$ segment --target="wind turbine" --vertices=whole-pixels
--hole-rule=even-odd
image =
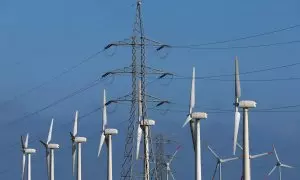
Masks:
[[[118,130],[117,129],[113,129],[107,128],[107,121],[106,102],[106,92],[104,89],[103,96],[103,117],[102,122],[103,120],[102,128],[102,132],[101,134],[99,148],[98,153],[98,157],[100,156],[101,150],[105,140],[107,147],[107,157],[108,155],[107,162],[107,180],[112,180],[112,135],[114,135],[118,134]]]
[[[137,138],[137,142],[136,159],[138,159],[139,154],[140,144],[142,136],[143,134],[144,142],[144,178],[145,180],[149,180],[150,178],[150,158],[149,139],[150,141],[149,136],[150,136],[149,131],[150,126],[154,126],[155,125],[155,121],[150,119],[142,119],[142,112],[141,87],[141,82],[139,82],[139,94],[138,98],[139,110],[139,120]]]
[[[22,180],[26,179],[25,178],[25,171],[26,155],[27,155],[28,160],[27,169],[28,173],[27,171],[27,180],[31,180],[31,154],[32,154],[36,153],[36,149],[28,148],[28,142],[29,136],[27,133],[26,137],[25,142],[22,135],[21,138],[21,144],[23,156],[22,163]]]
[[[195,157],[195,178],[196,180],[200,180],[202,179],[201,170],[201,147],[200,128],[200,120],[205,119],[207,119],[207,114],[203,112],[193,112],[193,108],[195,107],[195,69],[193,66],[192,83],[190,99],[190,104],[189,113],[186,120],[183,125],[183,127],[188,123],[190,123],[190,126],[192,137],[194,147]]]
[[[250,162],[249,145],[249,135],[248,116],[248,110],[251,108],[255,108],[256,106],[256,102],[254,101],[240,101],[239,103],[239,107],[243,109],[243,148],[243,174],[244,180],[251,180],[251,171]]]
[[[72,142],[72,153],[73,177],[75,173],[75,172],[76,154],[76,150],[77,152],[77,180],[81,180],[81,145],[87,141],[87,138],[85,137],[81,137],[77,136],[78,130],[78,111],[76,111],[75,114],[74,125],[73,130],[73,134],[71,131],[70,134]]]
[[[233,155],[235,155],[236,151],[237,141],[239,128],[240,120],[240,112],[238,110],[239,103],[239,99],[241,95],[241,89],[240,85],[239,70],[238,59],[236,56],[235,63],[235,101],[234,105],[235,109],[235,115],[234,130],[234,134],[233,151]]]
[[[44,146],[46,150],[46,154],[47,166],[48,177],[50,180],[54,180],[54,151],[55,149],[59,149],[59,144],[51,143],[50,144],[52,137],[53,121],[54,121],[52,118],[49,130],[48,135],[47,141],[45,142],[41,140],[40,141]]]
[[[282,163],[279,158],[274,145],[273,146],[273,150],[275,154],[276,159],[277,161],[275,165],[269,173],[268,176],[270,176],[275,170],[277,167],[279,170],[279,180],[283,179],[282,178],[282,168],[295,168],[293,167]]]
[[[219,169],[219,180],[222,180],[222,163],[224,163],[232,161],[239,159],[239,157],[228,158],[224,159],[220,158],[220,156],[213,151],[213,150],[209,145],[208,148],[212,154],[213,154],[217,161],[217,162],[214,172],[212,179],[213,180],[214,180],[216,174],[218,169]]]
[[[169,175],[171,175],[172,179],[175,180],[175,178],[171,170],[170,165],[172,162],[174,158],[178,152],[181,147],[182,146],[178,146],[176,149],[176,150],[170,159],[170,161],[169,159],[167,163],[166,161],[166,169],[167,171],[166,176],[166,180],[169,180]]]

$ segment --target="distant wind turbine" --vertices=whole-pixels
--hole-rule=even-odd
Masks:
[[[41,140],[40,141],[44,146],[46,150],[46,155],[47,167],[48,177],[50,180],[54,180],[54,151],[55,149],[59,149],[59,144],[50,143],[52,138],[53,121],[55,121],[52,118],[49,131],[47,141],[45,142]]]
[[[149,149],[150,141],[150,126],[154,126],[155,125],[155,121],[151,119],[143,119],[142,116],[142,111],[143,113],[142,106],[142,101],[141,86],[141,82],[139,82],[139,87],[138,104],[139,114],[138,112],[139,120],[137,136],[137,145],[136,154],[136,158],[137,160],[139,156],[140,144],[142,136],[143,134],[144,146],[144,178],[145,180],[149,180],[150,178],[150,147]]]
[[[274,145],[273,146],[273,150],[277,161],[275,165],[269,173],[268,176],[269,176],[274,172],[277,167],[279,171],[279,180],[283,179],[282,178],[282,168],[295,168],[293,167],[282,163],[279,158]]]
[[[70,134],[72,142],[72,161],[73,175],[75,174],[75,170],[76,156],[76,150],[77,152],[77,180],[81,180],[81,145],[87,141],[87,138],[85,137],[81,137],[77,136],[78,130],[78,111],[76,111],[75,116],[74,123],[73,132],[70,132]]]
[[[201,180],[202,178],[201,158],[201,147],[200,128],[200,120],[205,119],[207,119],[207,114],[203,112],[193,112],[193,108],[195,107],[195,69],[193,66],[192,83],[190,99],[190,102],[189,113],[187,117],[185,123],[184,121],[183,127],[188,123],[190,123],[190,127],[192,136],[193,144],[195,155],[195,179],[197,180]]]
[[[31,180],[31,154],[32,154],[36,153],[36,149],[28,148],[29,134],[27,134],[26,137],[25,142],[22,135],[21,138],[21,146],[23,155],[22,164],[22,180],[25,180],[25,170],[26,158],[26,154],[28,159],[27,170],[27,180]]]
[[[169,180],[169,175],[171,175],[172,179],[175,180],[175,178],[170,167],[171,164],[174,158],[178,152],[180,150],[181,146],[178,146],[176,149],[176,150],[169,160],[167,161],[165,165],[166,165],[166,169],[167,171],[166,176],[166,180]]]
[[[217,162],[214,172],[212,179],[213,180],[214,180],[216,174],[218,169],[219,169],[219,180],[222,180],[222,164],[228,162],[233,161],[239,159],[239,157],[235,157],[223,159],[216,153],[213,150],[210,146],[207,146],[210,151],[214,156],[216,158]]]
[[[103,120],[102,127],[102,132],[101,134],[99,148],[98,153],[98,157],[100,156],[101,150],[105,140],[107,147],[107,180],[111,180],[113,179],[112,176],[113,175],[112,170],[112,135],[114,135],[118,134],[118,130],[116,129],[111,129],[107,128],[107,120],[106,101],[106,92],[104,89],[103,96],[103,117],[102,122]]]

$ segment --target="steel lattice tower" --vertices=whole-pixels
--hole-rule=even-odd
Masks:
[[[167,73],[161,70],[154,69],[146,66],[146,45],[151,45],[157,47],[157,51],[158,51],[167,46],[156,41],[151,40],[145,37],[143,23],[142,19],[141,4],[141,0],[138,0],[136,6],[136,13],[135,20],[133,28],[133,34],[131,38],[109,44],[104,49],[108,49],[113,46],[124,46],[131,47],[132,51],[132,61],[130,66],[105,73],[102,77],[105,77],[111,75],[128,73],[131,74],[131,86],[132,90],[130,95],[127,95],[123,97],[107,102],[107,104],[114,103],[121,101],[127,101],[131,103],[130,114],[128,121],[127,134],[125,142],[124,156],[124,160],[122,164],[121,177],[122,180],[130,180],[134,179],[133,173],[134,165],[133,167],[134,162],[135,132],[138,121],[137,113],[138,93],[137,89],[138,85],[138,80],[140,80],[141,84],[142,117],[142,119],[147,119],[147,102],[156,102],[158,106],[169,102],[165,100],[163,101],[158,98],[153,97],[146,94],[146,76],[150,74],[160,75],[158,78],[160,79],[173,74]],[[151,129],[149,129],[149,136],[147,137],[150,144],[150,160],[155,162],[154,153],[152,149]],[[149,180],[151,175],[147,173],[145,179]],[[154,175],[156,180],[156,168],[154,168]]]

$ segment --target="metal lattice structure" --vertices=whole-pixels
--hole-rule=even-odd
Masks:
[[[122,74],[126,73],[131,74],[131,86],[132,90],[130,94],[107,102],[107,104],[114,102],[123,101],[127,101],[131,103],[129,119],[128,120],[127,135],[125,140],[124,159],[122,164],[121,177],[122,180],[130,180],[135,179],[134,173],[134,163],[135,132],[138,121],[137,113],[138,93],[137,89],[138,85],[138,80],[140,80],[141,84],[142,117],[142,119],[147,119],[147,102],[155,102],[159,106],[165,103],[169,102],[165,100],[163,101],[158,98],[151,96],[146,94],[146,76],[152,74],[161,76],[157,77],[160,79],[166,76],[173,74],[167,73],[161,70],[154,69],[146,66],[146,46],[149,45],[156,47],[158,51],[167,46],[156,41],[151,40],[145,37],[144,33],[143,20],[142,22],[141,0],[138,0],[136,6],[136,15],[133,30],[133,35],[130,39],[126,39],[122,41],[118,41],[107,45],[104,49],[108,49],[113,46],[126,46],[132,48],[132,61],[130,66],[105,73],[101,77],[106,77],[111,75]],[[151,128],[149,128],[149,136],[145,138],[147,138],[150,144],[150,152],[148,152],[150,155],[150,161],[155,163],[154,153],[152,147]],[[150,174],[144,172],[145,179],[150,180]],[[153,174],[156,180],[156,168],[154,168],[151,174]],[[144,167],[149,169],[151,167]]]

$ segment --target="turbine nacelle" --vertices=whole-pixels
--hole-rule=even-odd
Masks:
[[[155,125],[155,121],[150,119],[143,119],[145,120],[141,120],[140,123],[141,126],[151,126]]]
[[[36,149],[28,148],[26,148],[26,150],[25,148],[23,152],[26,154],[32,154],[36,153]]]
[[[114,135],[118,134],[118,130],[117,129],[107,128],[109,129],[105,129],[104,132],[105,135]]]
[[[75,137],[74,140],[75,143],[83,143],[87,142],[87,138],[85,137]]]
[[[207,113],[203,112],[194,112],[191,114],[191,118],[194,119],[198,120],[203,119],[207,119]]]
[[[55,144],[51,143],[52,144],[48,144],[47,147],[47,148],[52,149],[59,149],[59,144]]]
[[[255,101],[245,100],[244,101],[240,101],[239,103],[239,107],[242,108],[247,109],[251,108],[255,108],[256,106],[256,102]]]

